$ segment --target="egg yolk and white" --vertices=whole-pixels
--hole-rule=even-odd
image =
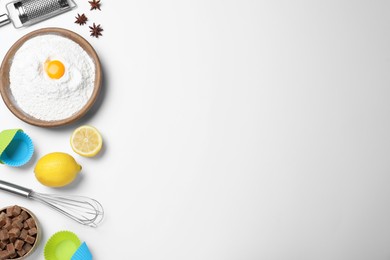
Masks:
[[[44,64],[44,69],[47,75],[52,79],[60,79],[65,73],[65,66],[61,61],[57,60],[53,60],[49,61],[46,61],[45,66]]]
[[[55,89],[60,90],[58,91],[72,90],[81,84],[83,80],[81,72],[79,71],[77,67],[71,64],[63,57],[48,57],[43,61],[39,61],[39,72],[37,76],[37,81],[43,84],[49,84],[46,86],[52,86],[55,88],[49,88],[49,91],[55,91]]]

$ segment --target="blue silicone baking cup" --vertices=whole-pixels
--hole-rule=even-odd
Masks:
[[[83,242],[77,250],[73,255],[71,259],[72,260],[92,260],[92,255],[86,243],[87,242]]]
[[[11,141],[2,153],[0,157],[0,161],[5,164],[14,167],[19,167],[25,164],[30,160],[32,156],[34,151],[34,147],[31,138],[26,134],[22,131],[18,131],[14,136]]]

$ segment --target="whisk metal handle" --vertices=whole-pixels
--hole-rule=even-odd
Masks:
[[[30,189],[14,184],[0,180],[0,189],[14,194],[19,195],[24,197],[29,198],[31,194],[33,191]]]

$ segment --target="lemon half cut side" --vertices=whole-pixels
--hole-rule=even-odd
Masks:
[[[100,151],[102,147],[103,142],[102,137],[98,130],[94,127],[89,125],[83,125],[74,130],[71,137],[70,142],[72,148],[74,152],[82,156],[87,157],[93,157],[97,155]]]

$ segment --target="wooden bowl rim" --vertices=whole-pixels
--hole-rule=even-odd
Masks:
[[[17,117],[23,121],[32,125],[43,127],[55,127],[68,125],[76,121],[85,115],[95,102],[101,90],[102,72],[100,60],[95,50],[87,40],[75,32],[61,28],[51,27],[49,28],[44,28],[33,31],[23,36],[13,44],[6,54],[2,62],[0,69],[0,93],[4,102],[10,111]],[[9,85],[9,72],[12,61],[15,54],[26,41],[34,37],[49,34],[58,35],[69,39],[77,43],[84,49],[94,62],[95,66],[95,76],[94,89],[91,96],[83,108],[71,116],[65,119],[49,121],[42,120],[32,117],[19,108],[15,103]]]

